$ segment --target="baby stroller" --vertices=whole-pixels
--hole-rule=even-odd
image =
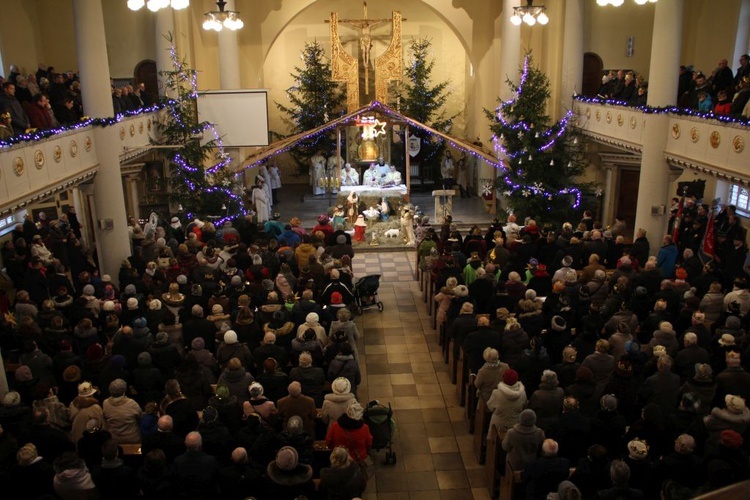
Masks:
[[[356,281],[354,288],[354,297],[355,301],[354,306],[357,313],[361,315],[365,310],[376,308],[381,312],[383,311],[383,303],[379,301],[377,292],[379,287],[379,283],[380,275],[369,275],[361,278]]]
[[[392,438],[396,429],[396,424],[393,418],[393,413],[390,402],[387,407],[374,400],[369,403],[364,411],[363,419],[368,426],[373,439],[372,450],[379,451],[387,448],[385,459],[385,464],[396,464],[397,458],[392,446]]]

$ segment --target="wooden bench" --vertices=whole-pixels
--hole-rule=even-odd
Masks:
[[[486,486],[491,497],[494,498],[498,496],[500,492],[500,483],[505,465],[505,453],[502,447],[502,441],[505,436],[505,431],[499,432],[496,427],[492,425],[487,438],[486,448],[485,473],[485,480]],[[509,500],[504,497],[503,500]]]
[[[137,443],[138,444],[121,444],[119,445],[122,450],[124,456],[138,456],[142,455],[141,444]]]
[[[470,434],[474,434],[475,424],[475,415],[477,407],[477,400],[476,389],[474,386],[474,382],[476,378],[476,374],[470,373],[466,385],[466,402],[464,416],[465,423]]]
[[[478,403],[474,419],[474,433],[473,446],[475,454],[480,464],[485,464],[487,451],[487,436],[492,415],[492,413],[488,408],[485,401],[482,397],[478,397]]]
[[[523,470],[514,470],[510,464],[511,463],[506,463],[505,474],[501,480],[499,496],[503,500],[521,500],[525,498],[526,481],[523,478]],[[575,467],[571,467],[569,470],[569,477],[571,477],[575,471]]]
[[[458,348],[460,349],[458,358],[456,361],[456,394],[459,400],[460,407],[464,407],[466,404],[467,388],[469,377],[468,359],[463,349],[463,345]]]

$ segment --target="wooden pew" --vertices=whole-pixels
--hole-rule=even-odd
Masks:
[[[487,452],[487,435],[489,428],[492,413],[487,407],[486,403],[482,397],[478,397],[478,406],[475,413],[474,424],[474,433],[473,446],[475,454],[480,464],[485,464]]]
[[[485,483],[491,497],[494,498],[498,496],[500,492],[500,483],[505,465],[505,453],[502,447],[502,441],[505,435],[505,431],[501,432],[493,425],[490,430],[487,440],[486,458],[485,465]],[[503,500],[509,500],[504,497]]]
[[[466,403],[466,386],[468,382],[468,361],[464,352],[463,346],[459,346],[459,354],[456,360],[456,385],[455,390],[461,407],[464,407]]]
[[[476,389],[474,386],[474,382],[476,378],[476,374],[470,373],[467,382],[465,386],[466,390],[466,402],[464,416],[464,420],[469,433],[473,435],[475,428],[475,415],[477,407],[477,400]]]
[[[514,470],[510,464],[506,462],[505,467],[505,473],[500,482],[499,496],[504,500],[513,500],[515,497],[519,499],[524,498],[525,484],[522,477],[523,470]]]

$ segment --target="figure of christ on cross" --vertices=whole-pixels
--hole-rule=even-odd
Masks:
[[[391,18],[372,19],[368,19],[367,14],[367,2],[363,1],[363,19],[343,19],[339,20],[340,23],[347,24],[359,29],[363,32],[360,37],[360,48],[362,55],[365,74],[365,94],[369,94],[369,71],[371,64],[371,51],[373,46],[371,32],[372,28],[382,24],[392,22]]]

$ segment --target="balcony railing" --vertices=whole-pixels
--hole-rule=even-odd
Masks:
[[[709,173],[735,181],[750,182],[750,120],[699,113],[679,108],[635,108],[618,104],[582,98],[577,98],[574,102],[575,118],[572,123],[595,141],[628,151],[641,152],[645,137],[651,132],[652,117],[659,113],[669,115],[668,135],[664,153],[667,163]]]
[[[154,107],[108,119],[89,120],[64,129],[42,131],[15,137],[11,141],[0,143],[0,215],[14,212],[31,203],[47,197],[56,192],[84,181],[94,175],[99,167],[94,130],[98,126],[116,126],[122,147],[121,160],[141,151],[147,150],[158,137],[157,126],[159,108]]]

